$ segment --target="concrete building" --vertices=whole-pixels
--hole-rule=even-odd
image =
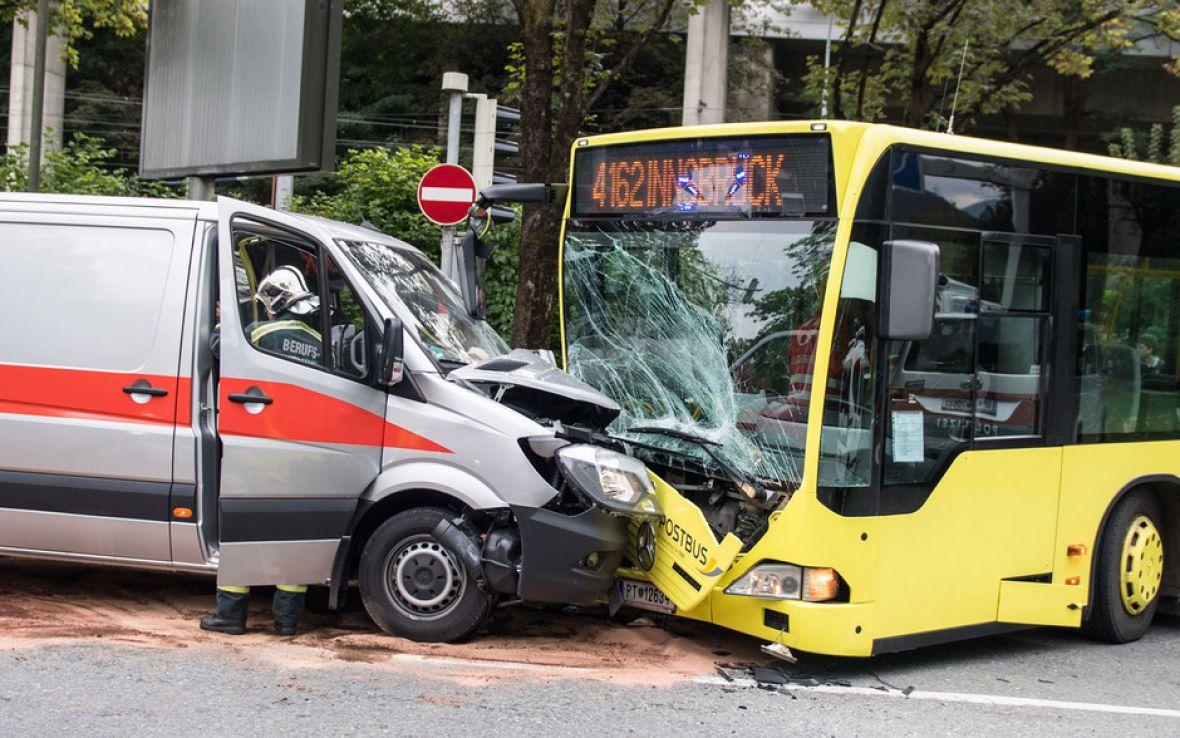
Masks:
[[[9,89],[7,144],[11,146],[29,143],[32,112],[36,15],[35,11],[23,12],[14,20]],[[64,121],[66,66],[64,55],[65,43],[61,36],[51,33],[47,40],[45,90],[43,113],[43,151],[51,151],[60,148]]]

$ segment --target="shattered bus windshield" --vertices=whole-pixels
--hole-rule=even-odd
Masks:
[[[686,456],[717,473],[712,454],[719,455],[727,464],[789,487],[800,481],[820,304],[835,231],[835,220],[765,219],[696,221],[571,220],[567,226],[563,264],[568,370],[618,401],[624,410],[610,429],[615,435]],[[647,425],[702,437],[715,444],[710,450],[683,438],[638,430]]]

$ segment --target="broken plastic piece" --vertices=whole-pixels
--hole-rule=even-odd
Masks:
[[[778,658],[791,664],[797,664],[797,659],[786,645],[781,643],[773,643],[771,644],[765,644],[761,646],[761,651],[766,654]]]
[[[753,678],[761,685],[785,685],[790,681],[789,677],[777,669],[772,667],[755,667],[752,671]]]

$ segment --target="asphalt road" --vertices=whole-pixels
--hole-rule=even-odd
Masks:
[[[128,574],[76,569],[11,569],[1,559],[0,610],[0,735],[46,735],[78,731],[91,735],[386,733],[417,735],[788,734],[1017,734],[1071,735],[1145,730],[1151,735],[1180,735],[1180,619],[1161,617],[1144,640],[1121,648],[1088,642],[1069,632],[1042,629],[865,660],[802,657],[790,685],[765,689],[740,668],[727,671],[732,682],[709,669],[708,654],[719,664],[748,659],[757,645],[708,627],[669,631],[642,621],[628,625],[608,623],[599,612],[514,615],[468,646],[421,650],[372,633],[359,612],[341,622],[313,618],[310,631],[287,643],[258,630],[244,638],[206,637],[190,625],[206,583],[151,577],[136,593],[125,590]],[[139,626],[71,633],[77,626],[29,629],[30,612],[49,623],[72,624],[77,617],[140,617]],[[3,598],[53,581],[16,615],[4,615]],[[136,614],[158,602],[175,615],[173,623]],[[596,649],[612,652],[631,643],[637,658],[617,654],[595,660]],[[684,661],[679,654],[691,650],[708,658]],[[107,597],[99,606],[93,598],[105,582]]]

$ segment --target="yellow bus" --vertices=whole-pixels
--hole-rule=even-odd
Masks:
[[[852,122],[776,122],[652,130],[588,137],[575,142],[562,236],[561,319],[565,367],[618,401],[623,411],[609,429],[651,468],[665,517],[636,525],[614,600],[713,623],[809,653],[865,656],[1038,625],[1080,627],[1097,638],[1121,643],[1142,637],[1157,610],[1180,610],[1180,169],[969,137]]]

